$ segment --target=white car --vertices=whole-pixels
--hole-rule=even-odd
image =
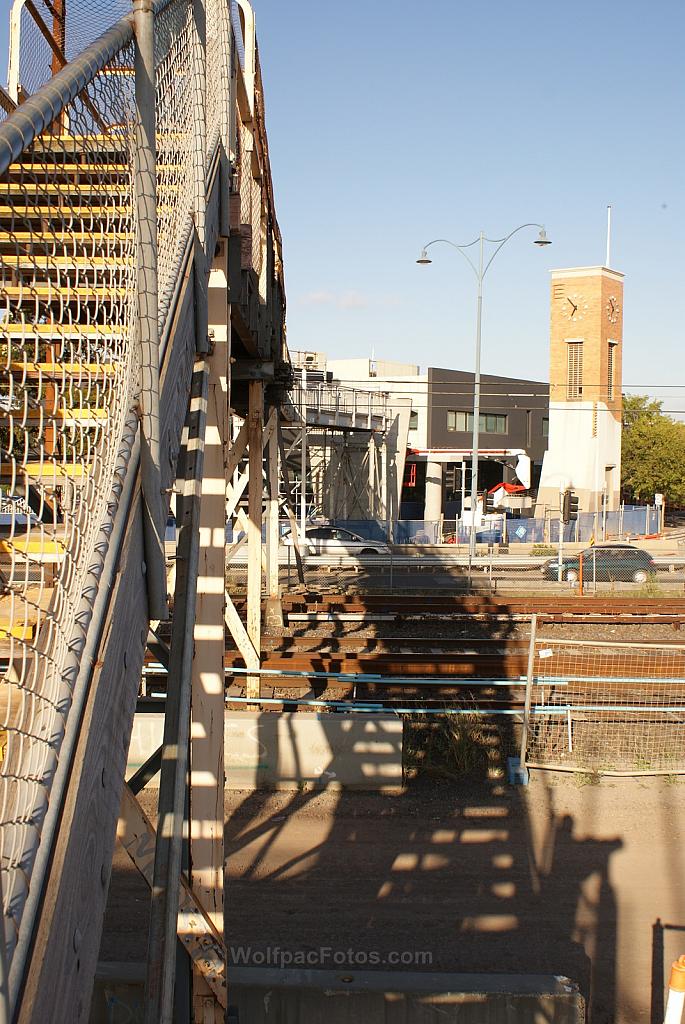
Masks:
[[[305,528],[308,555],[390,555],[390,548],[384,541],[368,540],[346,529],[327,525],[313,525]],[[283,539],[283,545],[293,546],[292,534],[288,532]]]

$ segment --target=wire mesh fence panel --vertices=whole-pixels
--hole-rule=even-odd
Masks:
[[[211,159],[220,136],[227,131],[228,105],[231,94],[230,71],[231,38],[230,9],[229,0],[208,0],[206,11],[206,138],[207,160]],[[228,140],[224,139],[226,145]]]
[[[195,38],[192,5],[182,0],[175,0],[155,20],[157,188],[159,323],[164,324],[191,228],[194,199],[194,99],[193,50]]]
[[[253,137],[249,127],[241,121],[238,134],[240,170],[239,184],[240,202],[240,229],[243,240],[242,251],[242,265],[244,270],[250,265],[252,257],[252,182],[251,159],[253,148]]]
[[[127,45],[2,175],[3,197],[0,203],[0,484],[2,495],[0,525],[0,656],[4,672],[0,684],[0,842],[6,934],[10,956],[16,942],[72,696],[72,656],[85,634],[95,594],[90,573],[102,555],[98,548],[105,525],[111,521],[120,450],[137,391],[135,208],[132,182],[133,48]]]
[[[262,265],[262,193],[260,184],[252,175],[250,179],[252,192],[251,201],[252,251],[252,267],[257,275],[261,275]]]
[[[536,645],[526,761],[532,765],[581,771],[635,774],[646,772],[685,773],[685,646],[634,645],[539,639]]]

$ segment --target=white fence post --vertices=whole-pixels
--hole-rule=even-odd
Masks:
[[[528,653],[524,707],[520,752],[520,767],[522,771],[526,769],[526,763],[530,713],[534,673],[537,621],[537,614],[531,615],[531,629]]]

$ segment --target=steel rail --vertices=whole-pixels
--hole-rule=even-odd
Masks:
[[[303,706],[326,707],[343,709],[353,713],[376,713],[389,710],[394,714],[408,714],[441,716],[448,715],[503,716],[522,716],[523,709],[511,709],[443,708],[439,709],[420,707],[394,707],[390,709],[369,703],[353,703],[346,701],[335,701],[315,700],[308,698],[299,699],[295,698],[261,698],[259,703],[270,706],[288,704]],[[254,698],[236,697],[230,702],[241,703],[255,703]],[[558,713],[565,716],[567,712],[567,708],[562,708]],[[558,714],[556,710],[544,713],[546,714]],[[537,713],[537,708],[532,708],[532,714]]]

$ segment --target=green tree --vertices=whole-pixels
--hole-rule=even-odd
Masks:
[[[662,412],[662,403],[645,396],[630,395],[623,398],[622,435],[622,488],[628,498],[650,501],[657,492],[664,493],[670,503],[680,505],[685,504],[685,424],[674,420]]]

